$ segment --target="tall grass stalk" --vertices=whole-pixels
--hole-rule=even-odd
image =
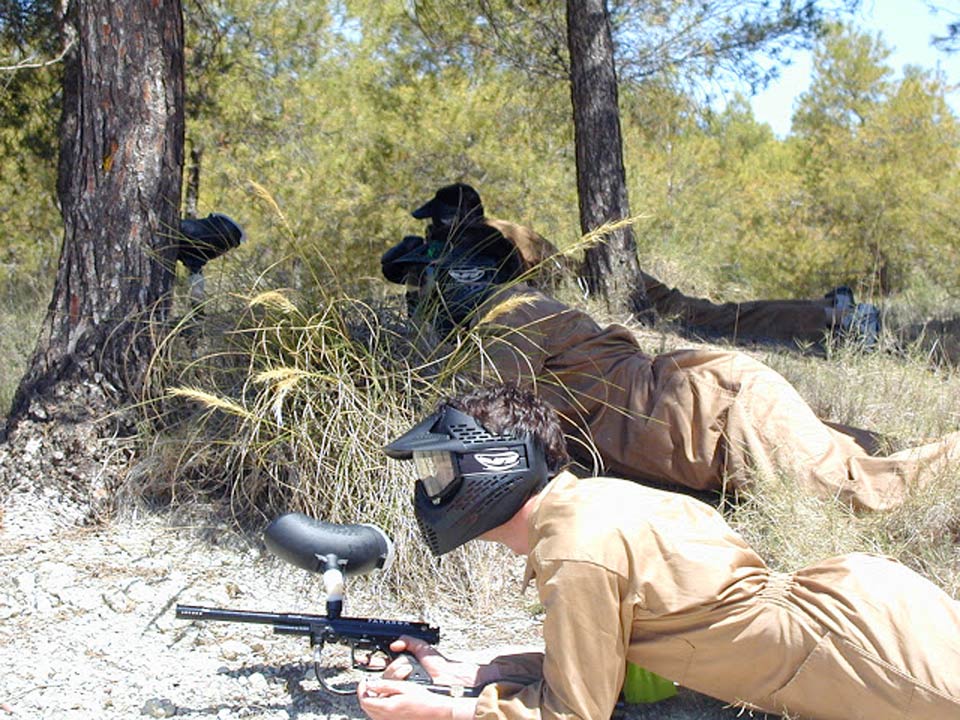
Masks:
[[[19,382],[26,371],[29,358],[36,344],[40,327],[44,317],[49,297],[46,289],[17,285],[18,293],[7,292],[0,294],[0,362],[4,370],[0,378],[0,422],[9,410]]]
[[[242,526],[259,527],[281,512],[296,511],[336,523],[369,522],[383,527],[395,542],[398,562],[381,583],[410,597],[435,597],[438,593],[494,603],[503,589],[478,577],[503,577],[502,567],[515,564],[501,552],[483,548],[464,548],[439,564],[427,554],[414,520],[410,505],[415,478],[408,464],[388,460],[381,450],[452,389],[453,373],[435,373],[438,349],[424,353],[405,332],[398,306],[375,305],[327,292],[311,312],[304,312],[294,295],[271,290],[244,298],[235,295],[234,326],[220,336],[217,349],[202,355],[184,354],[185,338],[172,335],[154,366],[150,386],[156,393],[144,407],[152,444],[136,481],[145,495],[172,503],[192,502],[199,498],[217,505]]]

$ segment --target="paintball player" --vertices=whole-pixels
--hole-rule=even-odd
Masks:
[[[453,246],[431,263],[421,304],[429,308],[419,316],[441,328],[473,328],[481,347],[476,376],[517,382],[536,391],[559,413],[572,455],[582,465],[633,480],[711,491],[738,490],[755,481],[780,476],[791,478],[806,492],[822,498],[836,498],[858,510],[882,511],[901,505],[912,488],[957,468],[960,461],[960,433],[949,434],[941,441],[877,457],[875,438],[868,431],[822,422],[787,380],[765,364],[737,351],[690,349],[652,356],[643,352],[631,330],[618,324],[602,327],[589,316],[523,284],[502,283],[501,258]]]
[[[738,340],[773,340],[783,342],[820,343],[829,335],[858,341],[865,348],[875,347],[880,331],[880,313],[871,303],[855,303],[852,290],[846,286],[837,287],[819,300],[802,299],[715,303],[706,299],[686,296],[677,289],[668,287],[652,276],[642,273],[647,298],[661,317],[673,320],[689,331],[723,336]],[[522,262],[522,272],[526,281],[541,289],[555,288],[562,276],[575,274],[572,262],[547,240],[529,228],[507,221],[486,217],[479,193],[470,185],[458,183],[439,188],[433,198],[411,212],[414,218],[431,220],[424,242],[439,247],[448,244],[488,244],[495,253],[501,236],[509,240]],[[409,236],[384,254],[384,261],[393,263],[415,249],[408,242]]]
[[[693,498],[611,478],[579,478],[566,471],[563,435],[553,410],[534,395],[511,385],[496,385],[454,398],[385,448],[390,457],[415,461],[418,477],[414,492],[415,517],[431,552],[440,556],[475,538],[496,542],[527,558],[526,582],[534,581],[543,610],[544,652],[499,657],[485,666],[450,661],[421,641],[402,637],[391,649],[411,651],[437,683],[483,687],[477,697],[446,698],[404,681],[410,663],[395,661],[382,678],[358,686],[360,707],[374,720],[590,718],[611,718],[629,661],[693,690],[747,709],[820,720],[884,719],[941,720],[960,717],[960,604],[926,579],[892,559],[872,554],[851,554],[831,558],[792,573],[773,572],[713,508]]]
[[[486,217],[479,194],[468,184],[457,183],[440,188],[433,198],[410,213],[415,219],[430,219],[424,236],[408,235],[381,255],[381,271],[388,281],[406,286],[405,301],[409,317],[414,318],[424,280],[423,273],[446,247],[470,248],[504,258],[501,273],[507,280],[521,277],[532,285],[542,289],[555,286],[564,275],[572,272],[569,259],[547,240],[529,228],[510,222]]]
[[[436,247],[461,246],[485,247],[488,251],[505,259],[505,267],[525,276],[533,284],[542,287],[554,286],[564,272],[570,272],[569,261],[553,244],[531,229],[515,223],[486,216],[479,193],[469,184],[456,183],[439,188],[433,198],[411,212],[413,218],[431,221],[426,230],[425,243]]]

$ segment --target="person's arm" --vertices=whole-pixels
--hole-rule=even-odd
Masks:
[[[400,682],[409,675],[413,667],[406,656],[401,655],[387,667],[381,680],[370,680],[358,686],[358,700],[363,710],[374,720],[403,720],[407,718],[449,720],[468,720],[476,715],[476,697],[456,697],[457,688],[477,688],[501,680],[507,672],[513,677],[522,672],[529,678],[538,675],[542,655],[536,653],[498,658],[488,665],[451,661],[427,643],[419,639],[404,636],[390,645],[394,653],[414,653],[418,662],[431,677],[434,685],[451,688],[451,696],[439,695],[413,683]]]
[[[381,680],[362,681],[358,686],[357,697],[362,710],[373,720],[469,720],[476,715],[476,698],[454,697],[437,694],[418,684],[402,681]]]
[[[478,700],[475,717],[479,719],[520,720],[552,720],[556,718],[606,718],[611,716],[623,684],[632,613],[632,603],[621,598],[624,589],[620,576],[597,564],[566,561],[539,568],[538,589],[546,612],[543,631],[545,649],[541,679],[524,684],[503,680],[485,687]]]

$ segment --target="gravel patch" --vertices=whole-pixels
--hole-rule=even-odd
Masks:
[[[0,688],[0,717],[87,720],[94,718],[160,718],[296,720],[364,718],[355,697],[329,695],[317,682],[307,638],[272,634],[269,626],[176,620],[173,610],[177,603],[278,612],[323,613],[320,579],[281,563],[251,540],[222,529],[178,525],[167,516],[141,515],[83,529],[53,517],[58,507],[42,494],[14,493],[4,502],[0,540],[0,665],[5,669]],[[438,610],[421,619],[377,601],[375,590],[347,596],[347,614],[425,620],[442,627],[441,651],[452,657],[491,657],[499,651],[539,646],[539,622],[524,609],[519,595],[478,622]],[[714,700],[683,690],[677,697],[652,705],[619,707],[614,716],[626,720],[724,720],[741,714]]]

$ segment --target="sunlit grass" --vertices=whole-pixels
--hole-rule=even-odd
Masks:
[[[479,354],[476,336],[444,337],[411,330],[400,294],[380,293],[367,298],[333,280],[313,276],[297,290],[282,289],[282,280],[298,276],[278,261],[269,272],[252,275],[236,264],[211,274],[202,318],[187,314],[173,323],[149,369],[144,388],[139,459],[129,476],[126,492],[172,508],[204,507],[220,521],[255,531],[281,512],[296,510],[333,522],[372,522],[384,527],[396,543],[398,559],[385,584],[413,602],[446,593],[478,607],[494,607],[515,577],[517,562],[491,547],[470,547],[451,554],[438,566],[421,542],[410,507],[414,477],[410,466],[386,459],[381,448],[463,383],[456,376]],[[789,570],[832,554],[857,550],[890,554],[913,566],[956,595],[960,590],[958,479],[955,472],[915,492],[903,507],[893,512],[859,517],[837,504],[803,495],[789,477],[778,478],[721,507],[731,522],[778,569]],[[885,344],[883,353],[864,353],[846,346],[829,347],[825,358],[763,347],[743,348],[783,374],[823,419],[876,430],[897,450],[960,429],[960,376],[951,366],[933,366],[921,347]],[[1,392],[7,404],[32,346],[44,303],[32,302],[28,306],[4,308],[0,355],[10,369]],[[563,301],[583,306],[601,322],[630,322],[646,352],[654,354],[698,344],[673,332],[668,323],[650,327],[609,315],[600,303],[587,303],[571,283],[559,291]],[[520,296],[493,310],[480,324],[496,324],[499,315],[526,301]]]
[[[29,357],[35,346],[40,328],[49,298],[42,289],[23,289],[17,294],[3,293],[0,297],[0,363],[4,369],[0,377],[0,421],[4,418],[9,410],[19,382],[26,370]]]
[[[452,375],[433,372],[440,348],[417,348],[415,337],[407,334],[399,303],[377,305],[333,293],[308,299],[272,290],[248,296],[235,293],[225,314],[235,321],[216,338],[208,336],[202,353],[183,353],[187,338],[172,336],[155,363],[149,385],[157,394],[144,403],[146,448],[140,470],[135,476],[139,494],[176,506],[200,501],[218,509],[239,526],[256,529],[283,511],[298,511],[335,523],[367,522],[382,526],[396,543],[398,560],[387,581],[411,597],[428,597],[440,592],[496,600],[490,584],[481,580],[490,566],[503,564],[502,554],[483,548],[465,548],[444,559],[441,574],[419,537],[410,505],[414,482],[412,467],[387,459],[381,447],[406,430],[451,389]]]

